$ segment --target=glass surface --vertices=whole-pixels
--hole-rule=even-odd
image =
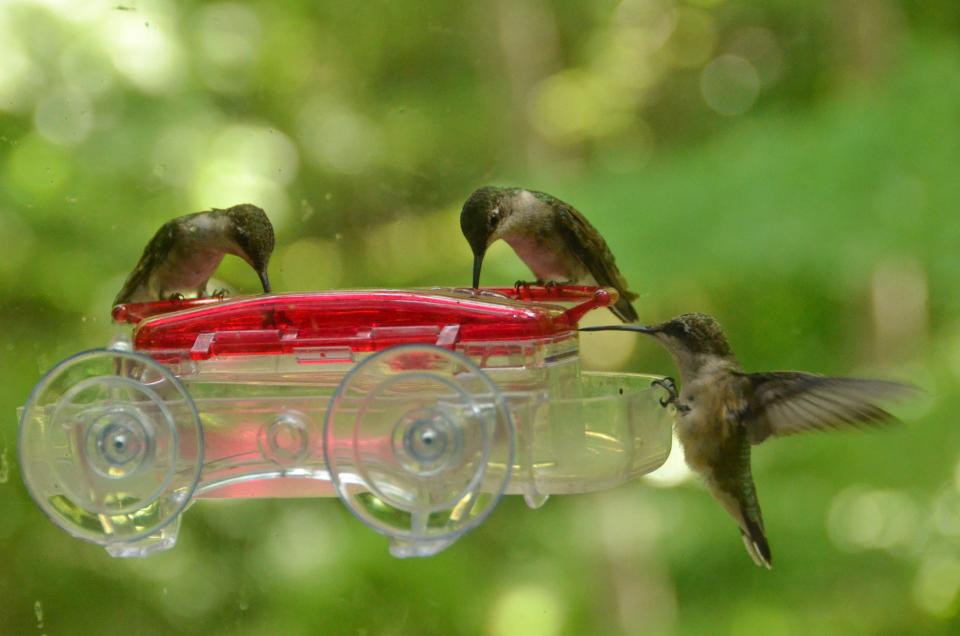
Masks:
[[[0,634],[611,634],[954,634],[960,619],[960,440],[955,429],[960,393],[959,135],[960,5],[954,0],[825,0],[765,3],[757,0],[418,1],[1,0],[0,7],[0,428]],[[470,286],[474,258],[459,227],[459,210],[472,190],[487,184],[521,186],[550,193],[578,209],[604,237],[632,291],[641,322],[657,322],[690,310],[717,316],[746,370],[792,369],[914,381],[927,396],[896,411],[907,424],[872,434],[848,431],[771,441],[753,449],[753,473],[775,562],[773,572],[757,569],[745,554],[735,525],[674,451],[661,470],[627,481],[644,463],[576,462],[614,487],[584,494],[544,495],[537,490],[503,496],[483,522],[433,558],[395,560],[380,537],[333,497],[200,499],[181,518],[174,547],[145,559],[120,559],[57,528],[29,496],[17,452],[17,412],[48,369],[77,353],[124,341],[130,330],[111,323],[111,302],[159,226],[177,215],[249,202],[265,209],[278,234],[269,277],[276,292]],[[582,334],[578,357],[583,371],[677,375],[671,359],[651,340],[635,334]],[[122,472],[145,457],[148,439],[129,435],[139,421],[165,422],[159,405],[110,413],[76,449],[104,456],[103,472]],[[225,387],[254,362],[220,359],[203,370],[217,382],[184,384],[197,404],[309,400],[311,388],[253,384],[234,394]],[[592,448],[598,458],[625,449],[602,401],[582,401],[578,429],[553,435],[548,448]],[[282,467],[301,452],[297,408],[289,408],[270,436],[243,439],[246,448],[267,449]],[[502,289],[534,277],[504,241],[489,247],[480,283]],[[259,294],[261,280],[243,260],[226,256],[208,288]],[[501,381],[519,383],[521,394],[541,379],[518,377],[512,366],[528,352],[518,348],[487,359]],[[534,477],[547,489],[567,483],[565,468],[537,461]],[[49,507],[85,532],[90,519],[56,500]],[[217,408],[197,408],[204,431],[221,431]],[[423,427],[399,445],[429,455]],[[551,400],[527,421],[574,410]],[[257,374],[287,373],[304,365],[286,358]],[[133,517],[130,529],[166,515],[158,506]],[[614,315],[602,308],[583,317],[586,324],[613,323]],[[329,399],[337,384],[317,377],[317,399]],[[135,484],[138,496],[149,498],[165,480]],[[592,380],[557,379],[589,395]],[[516,412],[535,404],[506,398]]]

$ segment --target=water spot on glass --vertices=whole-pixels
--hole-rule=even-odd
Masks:
[[[306,221],[315,215],[315,209],[309,201],[304,197],[300,202],[301,209],[302,213],[301,216],[301,220],[305,222]]]
[[[42,631],[44,628],[44,621],[42,604],[40,600],[37,600],[34,605],[34,612],[36,617],[38,630]]]
[[[9,464],[7,456],[7,450],[5,446],[0,453],[0,484],[7,483],[9,476]]]

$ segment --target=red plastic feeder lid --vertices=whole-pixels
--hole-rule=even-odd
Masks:
[[[465,342],[496,342],[550,338],[573,332],[583,314],[595,308],[607,306],[617,301],[616,291],[604,288],[572,287],[522,287],[518,289],[478,290],[463,289],[330,291],[275,294],[223,300],[201,299],[122,305],[114,308],[114,320],[138,324],[133,335],[134,349],[150,351],[189,351],[193,359],[204,359],[212,355],[271,354],[346,346],[352,351],[373,351],[400,344],[427,343],[449,346]]]

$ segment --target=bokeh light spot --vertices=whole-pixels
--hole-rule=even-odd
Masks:
[[[340,527],[319,509],[313,510],[302,507],[294,507],[281,512],[272,524],[272,530],[259,549],[251,552],[247,564],[260,576],[279,579],[289,584],[315,583],[324,571],[333,567],[342,559],[342,552],[339,548],[345,539],[341,536]]]
[[[872,490],[854,486],[844,490],[833,499],[827,518],[827,527],[830,537],[837,546],[850,551],[877,549],[893,550],[911,545],[918,530],[918,509],[916,503],[905,493],[893,490]]]
[[[654,51],[662,47],[675,30],[677,18],[677,12],[671,0],[623,0],[616,9],[615,20],[625,38],[648,51]]]
[[[215,125],[213,118],[195,112],[189,124],[172,126],[162,131],[155,142],[152,153],[153,167],[153,175],[166,183],[184,188],[189,187],[195,178],[198,165],[201,160],[201,156],[209,147],[211,132]]]
[[[717,36],[714,18],[705,11],[693,8],[682,8],[677,11],[675,27],[664,49],[668,59],[674,66],[682,68],[694,68],[700,66],[710,58],[716,44]]]
[[[235,165],[228,161],[217,161],[205,165],[198,170],[193,190],[192,207],[197,210],[216,208],[223,208],[242,203],[250,203],[263,208],[275,226],[285,224],[289,210],[289,200],[283,187],[276,182],[257,174],[252,174],[237,169]]]
[[[309,102],[301,111],[299,118],[299,128],[301,141],[308,155],[322,167],[338,173],[347,174],[358,174],[366,170],[381,159],[381,134],[372,121],[359,113],[350,110],[342,105],[330,103],[320,98]]]
[[[223,601],[228,588],[223,579],[228,573],[210,563],[211,559],[196,555],[197,559],[191,562],[191,566],[195,566],[207,573],[204,577],[186,575],[168,581],[164,588],[165,592],[162,597],[162,606],[168,616],[175,620],[180,619],[194,620],[216,611]]]
[[[953,551],[942,546],[936,546],[923,559],[914,581],[913,594],[915,603],[922,609],[935,616],[946,617],[953,615],[960,587],[960,559]]]
[[[219,3],[203,7],[194,17],[198,31],[201,74],[205,83],[215,90],[229,92],[241,90],[247,87],[252,79],[251,74],[258,59],[261,35],[261,25],[255,12],[247,7],[232,3]]]
[[[92,47],[88,41],[73,46],[64,51],[60,57],[58,66],[62,76],[69,79],[69,85],[78,89],[91,98],[103,95],[115,85],[115,76],[113,67],[106,55],[101,51]],[[109,100],[106,107],[110,108]]]
[[[528,584],[511,587],[495,601],[490,613],[489,635],[494,636],[552,636],[561,632],[563,624],[563,614],[561,604],[554,594],[539,585]]]
[[[214,136],[205,155],[198,160],[199,166],[193,177],[194,202],[198,209],[227,206],[239,203],[252,203],[263,208],[276,226],[285,224],[290,207],[285,187],[296,175],[298,168],[298,154],[295,146],[288,137],[276,129],[246,124],[226,126]]]
[[[601,370],[614,370],[623,367],[631,357],[636,346],[638,337],[645,337],[635,333],[618,331],[592,333],[587,332],[580,334],[580,355],[582,363],[586,368]],[[581,322],[581,326],[592,326],[612,324],[618,320],[609,310],[589,312]]]
[[[585,138],[593,127],[597,126],[600,120],[600,110],[594,97],[596,92],[590,85],[595,79],[587,73],[575,70],[562,72],[545,79],[534,91],[531,121],[545,137],[557,143],[573,143]]]
[[[701,92],[704,100],[709,107],[720,115],[733,116],[745,113],[754,105],[759,93],[760,79],[753,65],[744,58],[732,55],[724,55],[717,58],[704,68],[701,74],[700,81]]]
[[[944,489],[937,497],[934,503],[933,516],[934,524],[937,530],[941,535],[955,537],[960,536],[960,496],[953,489]]]
[[[129,82],[144,91],[158,94],[170,90],[178,82],[183,71],[183,58],[176,39],[170,33],[171,25],[174,21],[173,8],[168,2],[158,0],[135,11],[110,11],[101,22],[103,44],[109,53],[115,67]]]
[[[38,102],[34,114],[34,120],[38,133],[49,140],[62,145],[74,145],[83,141],[89,134],[94,122],[93,105],[86,95],[78,90],[69,88],[58,88],[45,94]]]
[[[599,514],[599,537],[595,528],[591,528],[593,538],[583,537],[584,543],[590,542],[602,548],[608,557],[615,561],[639,554],[649,554],[655,551],[663,533],[662,522],[659,512],[648,500],[629,490],[616,490],[608,493],[598,494]],[[597,505],[590,508],[596,509]]]
[[[40,73],[20,46],[14,34],[9,31],[0,19],[0,76],[0,110],[10,112],[18,112],[27,108],[32,100],[32,86],[38,79]]]
[[[686,463],[683,448],[674,434],[670,454],[662,466],[656,470],[644,476],[643,479],[656,486],[663,487],[673,487],[692,479],[695,474]]]
[[[229,162],[234,165],[237,171],[256,174],[285,185],[291,182],[297,174],[298,166],[298,153],[295,145],[286,135],[274,128],[241,124],[228,126],[216,135],[212,143],[211,154],[215,161]]]

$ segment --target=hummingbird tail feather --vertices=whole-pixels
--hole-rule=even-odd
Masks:
[[[622,322],[627,323],[636,322],[639,318],[638,314],[627,298],[622,296],[614,305],[610,307],[611,312],[615,314]]]
[[[748,536],[746,532],[741,531],[741,536],[746,550],[751,559],[757,566],[764,567],[771,569],[773,565],[764,560],[757,547]]]
[[[742,512],[744,525],[741,529],[741,533],[746,550],[752,559],[757,565],[772,569],[772,554],[762,526],[762,521],[759,517],[755,518],[751,516],[744,509]]]
[[[748,472],[746,475],[737,477],[735,481],[716,479],[715,475],[708,477],[706,482],[712,494],[736,522],[748,554],[757,565],[772,569],[772,555],[764,532],[762,516],[752,480]],[[749,452],[749,445],[744,437],[746,451]]]

